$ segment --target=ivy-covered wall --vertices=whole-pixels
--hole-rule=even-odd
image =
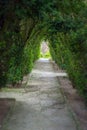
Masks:
[[[6,83],[10,83],[14,85],[16,83],[22,80],[24,75],[30,72],[32,69],[34,61],[38,59],[40,51],[40,44],[43,39],[49,41],[50,45],[50,51],[53,58],[58,65],[62,68],[66,69],[72,82],[74,87],[76,87],[83,96],[87,99],[87,4],[86,0],[62,0],[64,1],[58,0],[0,0],[0,87],[5,86]]]

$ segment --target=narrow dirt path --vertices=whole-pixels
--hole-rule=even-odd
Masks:
[[[7,123],[3,126],[3,130],[77,130],[75,122],[72,118],[70,113],[67,107],[67,105],[64,99],[62,94],[61,94],[58,82],[58,79],[55,77],[59,74],[56,72],[55,73],[52,64],[49,60],[43,60],[41,59],[37,61],[33,70],[30,77],[29,78],[26,88],[21,90],[20,92],[1,92],[0,95],[1,98],[5,97],[12,98],[16,98],[16,102],[14,110],[9,119]],[[62,74],[65,75],[67,74]]]

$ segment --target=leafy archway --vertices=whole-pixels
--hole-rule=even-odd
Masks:
[[[34,61],[39,57],[40,49],[40,44],[43,39],[48,40],[50,44],[50,51],[53,58],[57,64],[61,67],[66,69],[75,87],[77,87],[80,93],[84,95],[86,99],[87,97],[87,78],[86,80],[87,74],[87,37],[86,39],[87,33],[87,4],[86,0],[71,0],[62,0],[64,1],[58,0],[5,0],[1,0],[0,3],[0,62],[0,73],[1,71],[0,78],[0,86],[1,86],[5,85],[8,81],[8,83],[16,83],[22,80],[23,76],[31,71],[33,66]]]

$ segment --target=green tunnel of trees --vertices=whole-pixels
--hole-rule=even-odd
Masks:
[[[78,89],[78,91],[85,99],[87,102],[87,1],[85,0],[0,0],[0,87],[4,86],[8,83],[14,84],[18,82],[23,79],[23,76],[29,73],[32,69],[34,61],[38,59],[40,51],[40,47],[41,41],[46,40],[48,40],[50,44],[49,45],[51,54],[53,59],[61,68],[66,69],[74,87]]]

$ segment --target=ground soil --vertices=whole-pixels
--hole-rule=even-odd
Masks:
[[[2,129],[2,125],[3,123],[7,117],[8,113],[10,112],[11,108],[15,102],[15,100],[13,99],[4,98],[0,98],[0,130]]]

